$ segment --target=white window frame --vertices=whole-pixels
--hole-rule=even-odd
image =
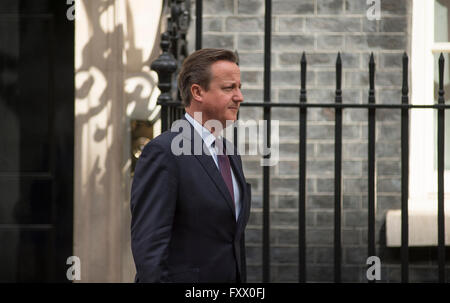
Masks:
[[[408,203],[409,231],[408,246],[437,246],[437,236],[437,171],[434,165],[436,148],[435,135],[435,109],[411,109],[410,142],[409,199]],[[413,0],[412,23],[411,67],[411,104],[434,104],[434,72],[435,62],[434,54],[442,52],[450,53],[450,43],[434,43],[434,0]],[[401,210],[389,210],[386,214],[386,246],[391,247],[401,247]],[[450,196],[444,193],[445,213],[445,244],[450,247]],[[450,170],[445,170],[444,175],[445,189],[450,189]],[[450,119],[448,110],[446,119]]]
[[[435,157],[434,124],[435,124],[434,115],[435,109],[420,109],[411,111],[410,164],[409,190],[410,200],[409,204],[411,209],[418,209],[433,210],[437,209],[437,172],[433,165]],[[434,68],[435,64],[434,54],[442,52],[450,53],[450,43],[434,43],[434,0],[413,0],[412,25],[411,66],[411,104],[434,104],[434,98],[433,83],[434,77]],[[446,190],[450,188],[450,171],[446,169],[444,178]],[[446,207],[450,204],[446,202],[450,198],[445,195]]]

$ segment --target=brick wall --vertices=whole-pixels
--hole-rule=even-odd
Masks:
[[[367,103],[368,87],[368,63],[370,52],[374,52],[376,64],[376,103],[401,103],[401,58],[404,51],[410,52],[411,5],[409,0],[381,0],[381,20],[369,21],[366,16],[366,0],[273,0],[272,37],[272,102],[299,102],[300,69],[299,64],[301,52],[306,51],[308,63],[307,86],[309,103],[334,103],[335,75],[335,63],[337,51],[341,52],[343,68],[343,103]],[[334,137],[334,109],[312,109],[308,110],[307,147],[307,235],[307,281],[325,282],[333,281]],[[280,162],[271,169],[270,203],[271,207],[271,282],[296,282],[298,278],[298,171],[299,111],[291,108],[273,108],[272,119],[280,120]],[[345,109],[343,113],[343,196],[342,229],[343,235],[342,270],[343,282],[365,282],[367,265],[367,110]],[[237,50],[239,54],[245,102],[263,102],[264,0],[204,0],[203,47],[218,47]],[[378,110],[376,132],[377,207],[376,222],[377,254],[382,260],[382,281],[400,281],[400,250],[385,247],[385,214],[388,209],[400,208],[401,195],[400,162],[400,111]],[[243,156],[245,172],[253,190],[252,212],[246,234],[249,282],[262,281],[262,169],[256,156]],[[411,281],[437,281],[436,263],[431,256],[433,248],[411,250]],[[257,108],[241,108],[240,119],[262,119],[262,110]],[[194,47],[195,15],[190,30],[190,48]]]

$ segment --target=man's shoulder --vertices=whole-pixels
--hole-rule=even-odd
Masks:
[[[176,137],[179,133],[171,131],[172,130],[168,130],[153,138],[150,142],[154,141],[152,142],[155,144],[159,144],[157,145],[165,146],[170,145],[174,137]]]
[[[149,141],[144,147],[144,148],[143,152],[147,153],[151,150],[156,150],[165,152],[166,151],[170,151],[172,139],[178,134],[173,132],[169,130],[162,133]]]

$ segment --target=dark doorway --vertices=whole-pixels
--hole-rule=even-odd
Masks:
[[[65,1],[43,0],[1,0],[0,5],[0,282],[15,282],[36,281],[43,282],[66,281],[66,259],[72,255],[73,241],[73,153],[74,131],[74,22],[67,19],[67,11],[70,7]]]

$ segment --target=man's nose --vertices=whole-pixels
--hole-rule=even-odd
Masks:
[[[243,102],[244,98],[242,92],[240,88],[238,88],[233,100],[239,102]]]

